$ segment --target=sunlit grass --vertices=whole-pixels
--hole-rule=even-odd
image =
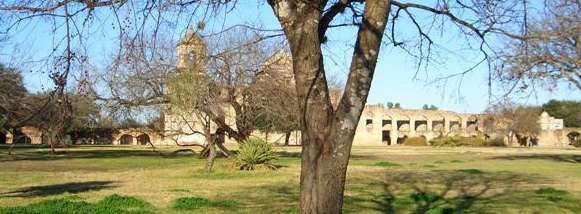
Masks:
[[[146,147],[75,147],[62,150],[57,156],[50,156],[45,149],[16,149],[15,155],[7,156],[5,148],[0,148],[0,205],[3,213],[30,213],[81,206],[103,213],[108,213],[100,207],[105,203],[116,212],[188,213],[297,213],[299,197],[300,147],[277,148],[279,157],[274,163],[281,167],[276,170],[263,169],[252,171],[241,171],[233,167],[231,159],[217,158],[214,173],[207,173],[205,169],[205,159],[186,154],[170,155],[174,147],[161,147],[155,151]],[[438,213],[457,212],[512,213],[581,213],[581,161],[581,150],[489,148],[355,147],[350,162],[344,207],[345,213],[410,213],[419,212]],[[94,184],[80,188],[80,184]],[[182,210],[178,206],[191,207]],[[129,204],[132,208],[120,204]]]

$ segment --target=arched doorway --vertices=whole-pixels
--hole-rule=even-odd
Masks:
[[[16,137],[14,141],[15,144],[32,144],[32,142],[31,138],[25,135],[20,135]]]
[[[391,117],[384,117],[382,121],[382,143],[387,145],[391,145],[391,135],[392,125],[392,121]]]
[[[0,132],[0,144],[6,144],[7,136],[6,138],[6,133],[4,132]]]
[[[580,133],[576,131],[571,131],[573,132],[570,132],[566,135],[569,141],[569,145],[573,145],[576,141],[581,141],[581,133]]]
[[[146,145],[150,144],[151,140],[150,142],[150,137],[146,134],[142,134],[137,137],[138,144],[139,143],[141,145]]]
[[[398,145],[401,144],[403,144],[408,137],[409,136],[405,135],[401,137],[398,137],[396,141]]]
[[[133,142],[133,136],[126,134],[122,135],[119,139],[119,144],[122,145],[131,145]]]

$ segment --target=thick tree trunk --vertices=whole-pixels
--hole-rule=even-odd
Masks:
[[[325,139],[313,139],[308,137],[308,135],[304,135],[303,140],[303,149],[301,167],[301,213],[341,213],[343,202],[343,196],[346,179],[346,172],[350,154],[350,150],[353,137],[346,132],[347,136],[332,135]],[[346,147],[337,149],[337,145],[345,145]]]
[[[204,134],[206,137],[207,144],[206,146],[208,153],[207,161],[206,165],[206,169],[208,172],[212,172],[212,169],[214,164],[214,160],[216,156],[215,140],[215,136],[211,134],[210,126],[208,125],[205,127]]]
[[[224,142],[219,142],[221,143],[216,143],[216,145],[221,152],[225,157],[230,157],[234,155],[234,153],[225,147]]]
[[[285,146],[289,146],[290,140],[291,132],[286,132],[285,135],[285,140],[284,144]]]
[[[212,172],[213,167],[215,158],[216,158],[216,149],[214,145],[214,143],[209,143],[208,148],[209,146],[209,152],[206,165],[206,168],[208,172]]]
[[[321,42],[328,26],[336,15],[346,8],[345,1],[338,1],[323,15],[327,1],[273,0],[268,2],[272,7],[282,26],[289,42],[293,60],[293,69],[300,111],[300,125],[302,134],[301,190],[300,213],[342,213],[343,194],[346,178],[346,173],[354,134],[366,101],[374,71],[389,11],[390,0],[367,0],[365,4],[364,16],[357,35],[350,71],[345,90],[337,109],[333,109],[329,95],[321,48]]]

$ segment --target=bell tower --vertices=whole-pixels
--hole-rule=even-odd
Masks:
[[[178,43],[176,48],[177,50],[177,67],[179,71],[187,71],[204,72],[206,60],[207,60],[207,45],[203,39],[191,28],[187,30],[186,34]]]

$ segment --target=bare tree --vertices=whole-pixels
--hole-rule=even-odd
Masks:
[[[431,3],[415,3],[392,0],[267,0],[279,22],[288,41],[293,61],[293,69],[300,114],[300,128],[302,132],[301,199],[300,209],[302,213],[341,213],[346,175],[354,133],[366,102],[376,65],[384,38],[392,45],[402,48],[418,57],[421,66],[439,56],[430,55],[437,41],[434,37],[443,33],[461,35],[469,42],[467,46],[476,45],[473,49],[482,53],[482,62],[486,61],[494,48],[487,42],[488,38],[501,35],[511,39],[522,39],[522,35],[512,33],[511,29],[520,29],[523,11],[522,1],[486,1],[468,0],[464,1],[438,0]],[[327,40],[329,29],[337,27],[351,27],[357,30],[351,62],[346,83],[337,107],[332,105],[324,63],[322,47]],[[0,3],[0,11],[8,11],[16,17],[16,23],[21,18],[43,14],[64,16],[67,24],[70,18],[80,14],[90,14],[97,8],[102,7],[111,8],[115,14],[130,0],[92,1],[72,1],[64,0],[37,4],[28,1],[14,3],[10,1]],[[201,1],[148,1],[140,3],[131,1],[132,8],[139,7],[146,11],[152,11],[160,13],[144,13],[147,17],[177,8],[177,14],[186,14],[190,17],[204,7],[214,9],[220,6],[233,7],[237,1]],[[403,39],[399,37],[400,26],[406,26],[417,31],[412,36]],[[469,68],[456,75],[464,75],[475,68]]]
[[[486,49],[485,40],[489,34],[505,33],[497,29],[515,17],[508,7],[516,5],[513,1],[506,4],[497,1],[482,3],[475,1],[436,1],[434,6],[396,1],[373,0],[363,1],[353,1],[347,0],[330,1],[270,0],[269,2],[283,28],[293,56],[293,66],[300,105],[303,142],[301,181],[301,213],[339,213],[341,210],[346,173],[354,133],[366,101],[384,35],[396,46],[407,47],[394,35],[398,24],[402,24],[400,16],[407,15],[409,21],[407,25],[417,28],[420,57],[430,60],[430,49],[435,41],[431,37],[431,24],[417,18],[418,14],[425,15],[433,15],[432,23],[445,23],[441,26],[454,26],[467,36],[480,40],[480,51]],[[332,107],[324,68],[321,46],[326,40],[326,32],[333,26],[354,25],[358,31],[347,81],[337,109]],[[341,23],[339,17],[343,15],[352,15],[352,22]],[[390,31],[386,34],[385,29],[389,21]],[[394,15],[390,21],[388,14]]]
[[[508,85],[514,90],[517,85],[521,90],[526,89],[532,84],[541,83],[550,88],[555,86],[559,83],[564,81],[569,83],[581,91],[581,21],[581,2],[573,0],[546,0],[547,6],[541,9],[545,11],[538,16],[531,16],[524,30],[524,34],[520,40],[509,42],[506,48],[499,54],[500,64],[498,70],[498,75],[499,79]]]
[[[211,172],[216,154],[216,143],[214,137],[220,137],[223,142],[223,132],[220,128],[212,130],[212,123],[223,118],[217,118],[224,114],[221,111],[223,107],[220,102],[216,102],[215,97],[220,95],[215,93],[206,74],[198,72],[180,72],[168,81],[170,102],[172,105],[171,113],[183,119],[181,124],[186,123],[190,130],[185,130],[187,134],[201,134],[206,139],[206,145],[200,145],[208,150],[207,171]],[[180,126],[180,130],[177,134],[183,134],[183,130]],[[191,87],[192,83],[200,87]],[[202,67],[200,67],[192,70],[202,69]]]
[[[515,137],[521,146],[527,144],[528,142],[536,139],[540,133],[541,129],[538,120],[541,113],[540,107],[518,105],[511,102],[503,102],[505,103],[493,105],[488,110],[484,122],[485,133],[490,135],[495,134],[502,134],[507,138],[510,144],[512,144]]]

